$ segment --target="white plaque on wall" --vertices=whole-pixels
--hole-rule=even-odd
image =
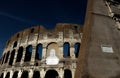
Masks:
[[[103,52],[109,53],[113,53],[113,49],[112,46],[108,45],[101,45],[101,48]]]

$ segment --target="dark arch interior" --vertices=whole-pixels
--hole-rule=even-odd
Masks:
[[[58,76],[58,72],[54,70],[48,70],[46,73],[45,78],[57,78]]]
[[[13,46],[14,47],[12,48],[17,47],[17,41],[15,41]]]
[[[14,59],[15,51],[14,49],[11,54],[10,61],[9,60],[9,65],[12,65]]]
[[[75,57],[78,58],[80,47],[80,43],[76,43],[74,46],[75,49],[74,54],[75,52]]]
[[[19,32],[17,35],[17,39],[19,36]]]
[[[1,78],[3,78],[3,74],[4,76],[3,72],[0,77]]]
[[[10,72],[8,72],[5,77],[5,78],[9,78],[10,74]]]
[[[63,48],[63,53],[64,51],[63,55],[64,53],[63,57],[69,57],[70,55],[70,44],[67,42],[65,42]]]
[[[5,63],[7,63],[9,55],[9,51],[6,56]]]
[[[40,74],[39,71],[34,71],[33,78],[40,78]]]
[[[64,78],[72,78],[72,74],[70,70],[69,69],[65,69],[67,70],[64,70]]]
[[[23,71],[22,76],[21,74],[21,78],[28,78],[28,71]]]
[[[20,62],[23,54],[23,47],[20,47],[18,50],[18,52],[16,62]]]
[[[39,59],[41,60],[42,58],[42,44],[38,44],[36,50],[36,57],[34,58]]]
[[[32,34],[34,32],[34,28],[32,28],[31,31]]]
[[[18,76],[18,71],[14,72],[14,73],[12,78],[17,78]]]
[[[32,50],[32,45],[28,45],[30,46],[26,47],[25,59],[23,60],[26,62],[31,60]]]

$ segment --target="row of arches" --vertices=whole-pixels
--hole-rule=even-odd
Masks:
[[[48,70],[45,75],[44,78],[59,78],[60,76],[59,77],[59,72],[58,72],[55,70]],[[65,68],[64,73],[62,77],[65,78],[72,78],[72,74],[71,70],[67,69],[66,70]],[[25,70],[26,71],[23,71],[20,78],[29,78],[29,72]],[[32,77],[33,78],[41,78],[40,73],[39,71],[34,71]],[[15,71],[12,76],[12,78],[18,78],[19,72],[17,71]],[[6,78],[10,78],[10,72],[7,72],[6,76],[5,77]],[[4,74],[3,72],[0,77],[0,78],[4,78]]]
[[[8,59],[11,59],[9,61],[9,65],[12,65],[13,63],[16,51],[14,48],[13,50],[10,54],[10,51],[9,51],[3,55],[2,59],[2,63],[0,64],[4,64],[8,62]],[[27,62],[31,60],[31,58],[33,50],[33,46],[32,45],[28,45],[25,50],[26,50],[25,53],[24,62]],[[42,59],[43,45],[42,44],[38,44],[36,47],[35,60],[41,60]],[[70,57],[70,44],[67,42],[66,41],[63,45],[63,56],[64,58],[69,57]],[[20,62],[22,58],[24,50],[24,49],[21,45],[21,48],[20,46],[17,52],[16,61],[16,62]],[[74,48],[74,54],[77,59],[79,53],[80,47],[80,43],[75,43]]]

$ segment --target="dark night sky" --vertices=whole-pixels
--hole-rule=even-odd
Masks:
[[[2,52],[2,51],[4,47],[6,40],[12,36],[15,33],[29,27],[37,25],[44,25],[45,27],[49,29],[54,27],[56,23],[62,23],[60,22],[67,23],[71,23],[84,24],[84,19],[85,15],[86,7],[87,0],[0,0],[0,57]]]

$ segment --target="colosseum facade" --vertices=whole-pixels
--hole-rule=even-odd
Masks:
[[[54,29],[47,29],[43,27],[45,26],[34,26],[27,29],[25,29],[15,34],[7,41],[4,49],[2,54],[1,61],[0,70],[0,78],[74,78],[74,73],[75,75],[77,61],[78,55],[80,48],[81,41],[83,29],[81,25],[76,24],[62,23],[57,23]]]

